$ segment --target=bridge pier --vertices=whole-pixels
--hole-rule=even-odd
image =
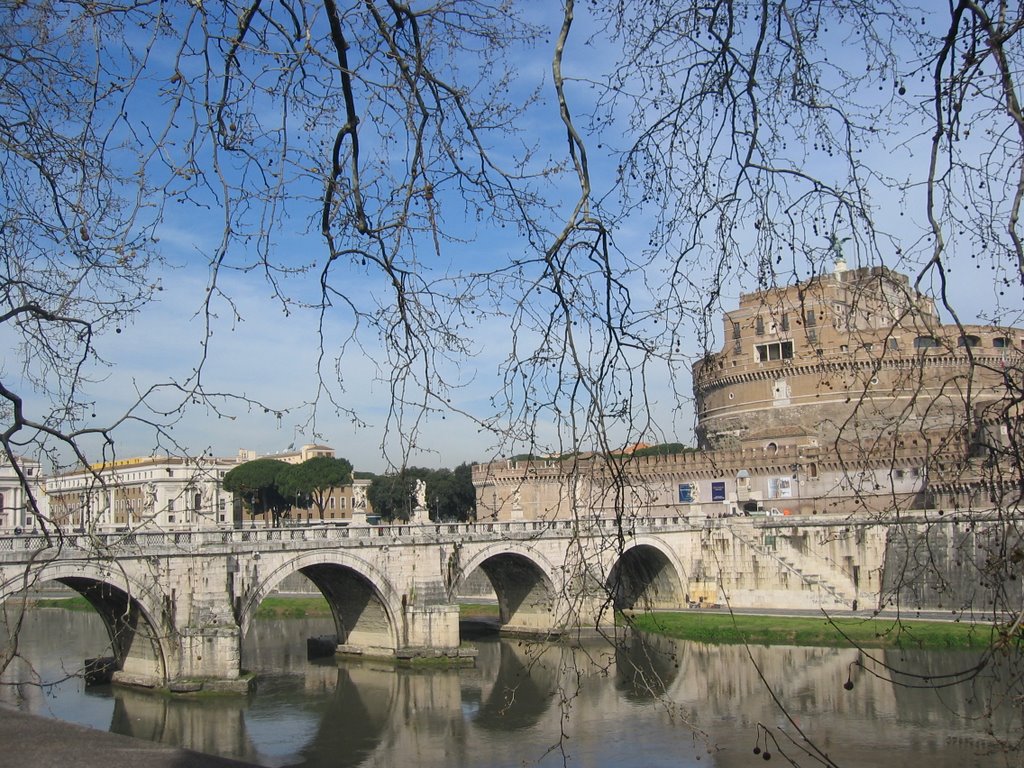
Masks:
[[[215,690],[245,692],[249,690],[252,680],[251,676],[243,675],[241,668],[241,632],[237,625],[219,626],[185,627],[180,632],[180,656],[177,682],[202,680],[204,690]],[[173,691],[176,680],[171,680],[170,685]]]

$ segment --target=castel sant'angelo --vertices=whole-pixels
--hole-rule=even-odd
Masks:
[[[655,449],[608,458],[592,455],[495,462],[475,467],[479,519],[548,519],[582,515],[636,514],[646,516],[804,515],[865,513],[932,508],[982,509],[1004,500],[1010,486],[1001,457],[1020,419],[1016,404],[1024,386],[1022,372],[1024,329],[942,323],[932,300],[916,292],[907,277],[884,267],[848,268],[840,258],[832,272],[789,287],[777,287],[740,296],[739,307],[724,314],[722,350],[706,356],[693,367],[698,446],[694,451],[664,453]]]

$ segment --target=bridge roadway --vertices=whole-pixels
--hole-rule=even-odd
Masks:
[[[51,542],[40,536],[0,537],[0,598],[9,612],[22,591],[56,580],[81,593],[101,615],[112,639],[116,682],[151,687],[246,690],[249,682],[241,667],[241,642],[262,600],[296,571],[308,577],[329,601],[337,629],[337,652],[399,658],[459,654],[458,598],[468,577],[480,568],[497,594],[501,626],[504,632],[551,636],[612,626],[614,608],[674,609],[700,599],[717,601],[727,593],[732,606],[849,609],[858,598],[863,609],[878,601],[885,538],[884,525],[785,521],[787,533],[766,519],[688,520],[684,517],[629,519],[623,527],[611,519],[333,527],[304,527],[60,535]]]

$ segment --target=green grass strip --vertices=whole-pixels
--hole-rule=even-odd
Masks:
[[[264,599],[257,611],[257,618],[307,618],[330,617],[331,613],[327,600],[320,595],[312,596],[271,596]],[[76,595],[65,598],[42,598],[32,601],[33,607],[48,608],[61,608],[69,610],[94,610],[85,598]],[[484,618],[497,617],[499,610],[497,604],[478,604],[469,603],[460,605],[460,618]]]
[[[464,603],[460,605],[460,619],[482,619],[495,618],[499,617],[499,605],[492,603],[481,604],[469,603]]]
[[[310,596],[269,596],[260,603],[256,613],[256,618],[311,618],[328,617],[332,615],[330,607],[326,599],[322,595]]]
[[[77,611],[94,610],[92,606],[84,597],[78,596],[63,598],[42,598],[34,600],[30,600],[29,604],[34,607],[47,608],[60,608]]]
[[[635,614],[621,620],[640,630],[676,638],[712,644],[742,644],[841,647],[861,647],[940,650],[980,648],[989,645],[993,638],[991,625],[960,622],[936,622],[901,620],[886,618],[864,619],[857,618],[787,617],[690,611]]]

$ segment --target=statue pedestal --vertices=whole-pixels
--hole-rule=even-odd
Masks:
[[[412,516],[410,522],[414,524],[430,524],[429,511],[424,507],[418,506],[412,510]]]

